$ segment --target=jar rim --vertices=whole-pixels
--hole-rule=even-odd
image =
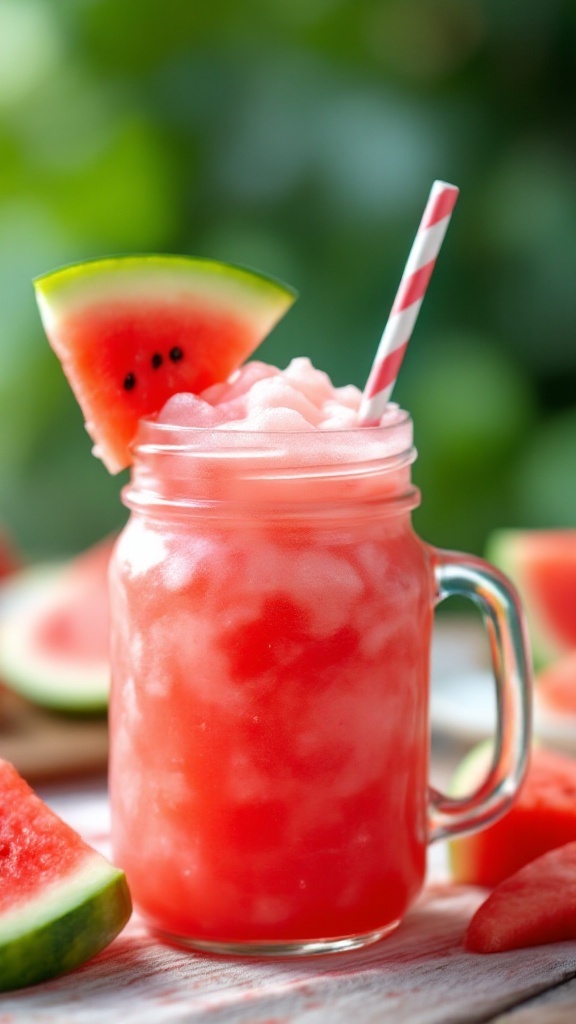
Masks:
[[[315,452],[349,452],[351,462],[371,461],[378,450],[378,456],[411,457],[413,436],[411,415],[394,403],[390,403],[390,421],[378,425],[341,428],[311,428],[307,430],[262,430],[229,428],[225,425],[211,426],[196,426],[161,423],[153,417],[144,417],[140,419],[136,435],[130,448],[136,461],[139,456],[163,452],[201,454],[218,458],[217,452],[230,454],[231,450],[247,449],[252,457],[259,448],[263,455],[271,456],[275,453],[288,456],[291,452],[307,450],[310,456]],[[328,458],[328,463],[342,463],[345,458]],[[366,444],[358,445],[359,437],[364,437]]]
[[[410,481],[410,467],[416,457],[409,414],[394,404],[387,422],[378,426],[344,429],[320,428],[294,431],[246,430],[164,424],[150,418],[141,420],[132,450],[133,460],[131,481],[124,493],[125,503],[132,507],[206,507],[214,502],[241,503],[249,499],[261,507],[286,503],[293,509],[299,504],[360,501],[368,505],[377,500],[382,504],[398,507],[408,501],[413,508],[416,491]]]

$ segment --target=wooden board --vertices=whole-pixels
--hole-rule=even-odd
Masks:
[[[99,773],[106,770],[108,748],[107,722],[105,718],[87,718],[71,717],[49,712],[34,706],[13,694],[3,691],[0,696],[0,757],[11,762],[26,779],[33,782]]]

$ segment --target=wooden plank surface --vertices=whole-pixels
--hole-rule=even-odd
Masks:
[[[206,1021],[215,1024],[346,1024],[355,1020],[368,1024],[459,1024],[484,1021],[539,992],[576,975],[576,942],[489,956],[464,953],[461,940],[469,917],[483,895],[475,890],[433,884],[394,936],[364,950],[297,961],[268,961],[210,957],[181,951],[158,942],[137,918],[106,952],[72,975],[0,999],[0,1021],[25,1020],[31,1024],[64,1020],[69,1024],[115,1024],[159,1024],[163,1022]]]
[[[572,980],[552,989],[522,1005],[495,1018],[490,1024],[573,1024],[576,1020],[576,981]]]

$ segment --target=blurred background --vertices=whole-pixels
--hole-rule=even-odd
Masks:
[[[241,262],[284,278],[300,290],[300,302],[261,349],[261,357],[284,366],[293,355],[307,354],[337,382],[363,385],[432,181],[436,176],[459,184],[462,194],[394,395],[414,414],[419,455],[415,476],[425,495],[415,521],[420,534],[433,543],[481,552],[488,534],[496,526],[575,526],[576,513],[576,241],[575,107],[576,5],[569,0],[233,0],[0,0],[0,518],[31,559],[76,552],[124,521],[118,490],[124,478],[111,478],[91,453],[79,410],[41,330],[31,287],[31,277],[72,260],[131,251],[182,252]]]

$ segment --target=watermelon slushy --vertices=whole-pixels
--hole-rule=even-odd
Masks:
[[[410,512],[419,499],[410,481],[412,426],[408,415],[392,404],[379,428],[356,429],[361,393],[352,386],[337,388],[305,359],[297,359],[283,372],[257,361],[199,395],[172,396],[155,421],[142,421],[137,439],[132,480],[124,495],[133,515],[118,544],[112,572],[113,678],[111,709],[111,784],[115,857],[126,871],[135,904],[154,927],[192,945],[219,950],[253,944],[258,951],[317,943],[334,949],[375,939],[396,925],[422,885],[427,837],[428,683],[434,585],[429,549],[412,531]]]
[[[530,724],[530,656],[518,597],[502,575],[476,557],[429,548],[412,531],[410,513],[420,499],[409,474],[414,455],[411,417],[386,400],[427,281],[455,198],[455,188],[436,182],[422,224],[426,244],[414,246],[366,389],[367,409],[355,387],[337,388],[305,359],[294,360],[284,372],[254,361],[237,371],[295,300],[292,288],[242,267],[189,257],[146,255],[87,261],[46,274],[34,282],[43,323],[79,403],[97,454],[112,473],[133,465],[124,498],[133,513],[115,549],[111,567],[112,667],[110,784],[115,855],[126,870],[136,904],[152,926],[186,945],[218,952],[292,955],[350,948],[376,940],[396,926],[423,882],[426,843],[484,827],[506,811],[526,769]],[[499,715],[493,768],[478,792],[456,801],[428,787],[428,670],[433,606],[454,593],[480,606],[489,632]]]

